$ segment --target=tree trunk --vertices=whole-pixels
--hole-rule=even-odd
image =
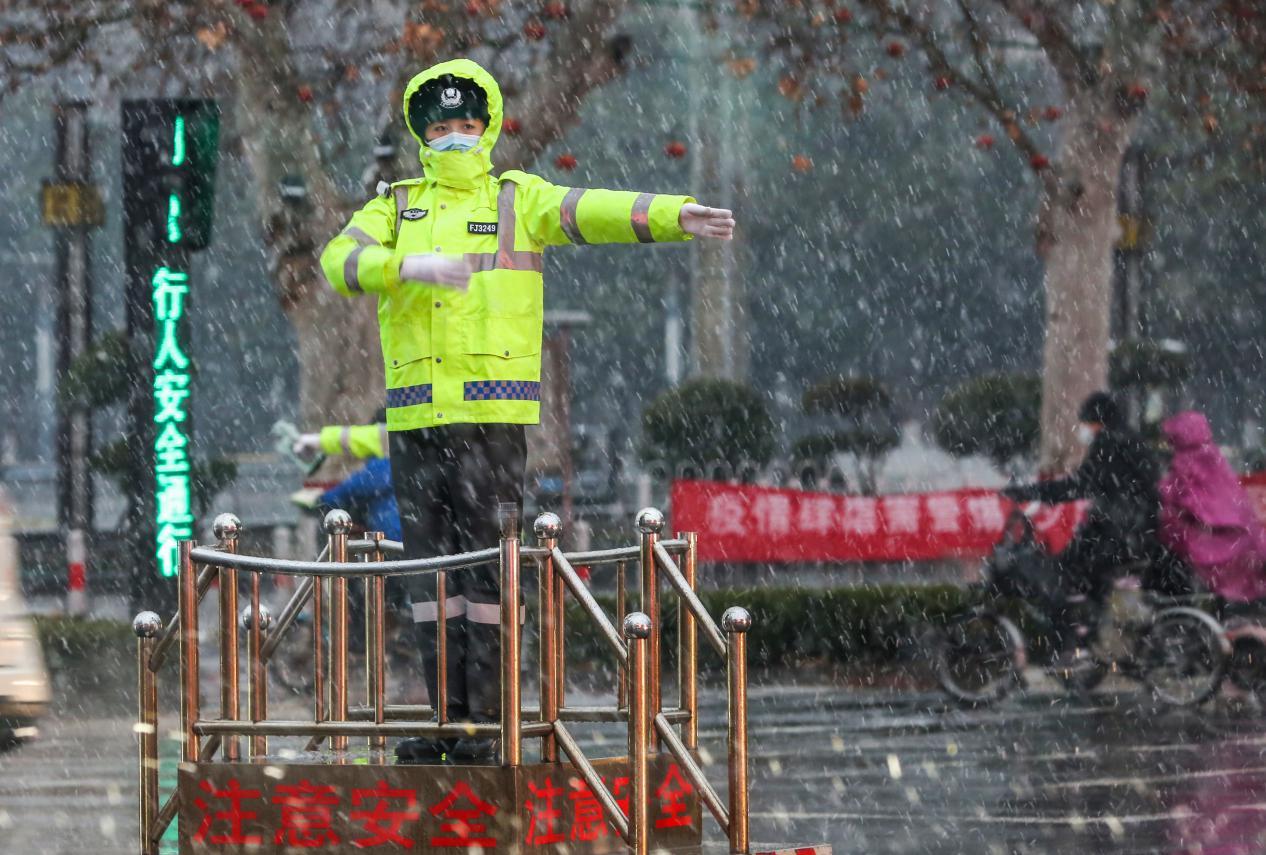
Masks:
[[[743,161],[748,132],[748,110],[736,109],[734,75],[716,69],[712,57],[720,53],[715,36],[705,31],[701,13],[695,8],[683,8],[683,28],[695,34],[691,47],[689,87],[691,139],[691,191],[703,204],[734,209],[741,204],[745,169]],[[689,301],[690,375],[746,382],[749,373],[750,347],[746,289],[736,241],[697,240],[692,242]],[[723,42],[734,39],[732,16],[722,16]]]
[[[1106,87],[1076,95],[1069,103],[1067,127],[1059,148],[1057,177],[1047,183],[1040,216],[1038,248],[1045,261],[1046,328],[1041,419],[1042,432],[1040,468],[1044,474],[1054,475],[1072,471],[1085,451],[1076,437],[1078,407],[1089,393],[1107,388],[1110,329],[1113,250],[1118,236],[1117,193],[1121,164],[1135,123],[1122,114]]]
[[[380,347],[373,299],[344,299],[328,286],[317,262],[324,243],[340,229],[348,215],[326,170],[312,124],[312,108],[297,95],[302,82],[291,61],[283,20],[253,28],[241,44],[245,66],[251,69],[238,75],[239,87],[233,110],[257,187],[257,206],[267,244],[276,253],[274,270],[281,304],[297,333],[300,381],[295,389],[296,418],[304,430],[314,430],[325,424],[365,422],[384,401]],[[302,181],[306,198],[284,200],[279,189],[283,179]]]

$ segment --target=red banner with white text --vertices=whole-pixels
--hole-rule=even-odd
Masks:
[[[989,489],[973,489],[871,497],[810,492],[708,481],[678,480],[673,483],[671,500],[673,530],[699,533],[699,560],[714,562],[773,562],[893,561],[978,558],[988,554],[1001,535],[1006,517],[1015,504]],[[1084,511],[1084,502],[1038,507],[1032,517],[1042,540],[1054,552],[1067,544]],[[1246,477],[1242,482],[1266,518],[1266,473]]]

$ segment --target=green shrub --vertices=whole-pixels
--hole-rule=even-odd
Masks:
[[[704,466],[715,461],[724,461],[734,466],[749,462],[765,464],[773,454],[775,435],[774,425],[764,400],[745,385],[724,380],[702,379],[687,382],[663,394],[648,407],[643,416],[646,458],[664,460],[675,466],[684,463]]]
[[[966,382],[946,395],[933,413],[931,425],[935,440],[942,449],[955,456],[985,455],[1002,470],[1018,458],[1026,458],[1035,455],[1040,437],[1041,382],[1035,374],[990,374]]]
[[[819,430],[796,441],[793,452],[797,458],[818,461],[828,468],[831,457],[838,453],[855,455],[858,460],[862,493],[875,495],[879,471],[886,456],[900,444],[900,435],[891,395],[883,383],[875,378],[863,376],[837,376],[818,382],[805,392],[802,403],[805,414],[816,419]]]

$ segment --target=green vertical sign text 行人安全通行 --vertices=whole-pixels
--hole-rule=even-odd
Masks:
[[[155,427],[154,454],[155,472],[156,556],[162,576],[174,576],[177,571],[177,542],[194,537],[194,518],[191,496],[188,415],[190,392],[190,361],[181,342],[182,321],[189,288],[188,272],[161,265],[154,271],[151,281],[155,342],[153,394]],[[168,244],[179,245],[184,237],[180,219],[182,207],[180,190],[179,186],[168,193],[165,236]],[[180,168],[186,164],[185,120],[178,115],[173,123],[169,162],[171,167]],[[174,253],[176,257],[189,257],[183,253]]]

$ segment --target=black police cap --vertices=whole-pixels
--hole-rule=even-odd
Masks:
[[[472,118],[488,121],[489,117],[486,92],[470,80],[452,75],[443,75],[422,85],[410,98],[408,108],[408,123],[415,133],[422,134],[428,125],[441,120]]]

